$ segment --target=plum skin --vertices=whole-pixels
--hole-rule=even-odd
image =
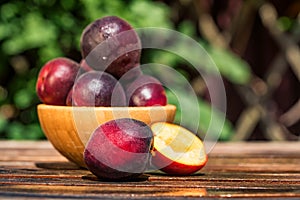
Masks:
[[[112,120],[101,125],[95,130],[86,146],[84,153],[84,159],[88,169],[100,179],[115,180],[119,180],[137,177],[143,173],[147,169],[151,155],[150,152],[152,150],[153,140],[153,134],[149,126],[138,120],[126,118],[122,118],[120,119]]]
[[[105,71],[111,74],[118,79],[122,77],[126,72],[135,67],[139,66],[141,53],[141,45],[140,38],[130,24],[118,17],[114,16],[107,16],[94,21],[85,28],[82,33],[81,38],[80,44],[82,57],[84,58],[89,66],[95,70]]]
[[[70,104],[69,100],[72,101],[72,105],[77,106],[102,106],[106,107],[117,106],[126,106],[126,97],[125,92],[123,88],[119,82],[112,76],[106,72],[94,71],[90,71],[83,74],[76,80],[72,89],[70,92],[71,94],[67,97],[68,102],[66,103]]]
[[[204,164],[200,165],[185,165],[185,164],[174,161],[168,158],[164,155],[158,151],[154,148],[153,152],[153,156],[151,158],[151,163],[155,166],[160,170],[170,175],[177,175],[183,176],[190,175],[197,172],[198,171],[205,166],[206,163],[204,161]],[[206,154],[206,160],[208,159]]]
[[[127,86],[126,87],[125,92],[127,96],[127,99],[129,106],[165,106],[167,103],[167,99],[165,91],[160,81],[153,77],[148,75],[141,75]]]
[[[39,98],[43,103],[53,105],[65,105],[66,99],[70,89],[71,89],[77,76],[78,70],[79,72],[80,67],[78,63],[70,59],[61,57],[50,60],[40,70],[36,84],[36,91]]]

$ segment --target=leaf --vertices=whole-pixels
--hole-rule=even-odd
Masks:
[[[41,47],[45,45],[55,41],[57,36],[56,33],[56,29],[54,25],[50,22],[42,17],[40,13],[34,12],[30,13],[28,13],[24,18],[22,29],[23,29],[21,33],[17,34],[12,34],[14,35],[10,39],[5,41],[3,45],[3,48],[8,55],[13,55],[18,54],[27,50],[34,48]]]
[[[251,75],[251,71],[249,65],[242,59],[232,53],[232,52],[211,46],[207,48],[206,49],[220,71],[220,73],[230,81],[236,84],[246,84],[250,81]]]
[[[176,105],[177,110],[174,121],[176,123],[186,127],[187,128],[192,129],[195,127],[195,123],[197,123],[199,127],[198,132],[202,133],[203,137],[213,138],[218,140],[225,141],[229,140],[234,133],[234,129],[230,121],[227,120],[224,113],[221,112],[216,109],[212,109],[210,104],[199,98],[198,99],[197,105],[193,105],[189,95],[186,95],[184,91],[178,92],[175,94],[166,88],[167,99],[168,97],[168,103]],[[197,111],[199,111],[199,118],[196,122],[195,115],[192,113]],[[181,104],[190,105],[190,108],[189,108]],[[183,108],[189,110],[182,110]],[[209,136],[208,133],[209,130]]]
[[[28,140],[34,140],[41,139],[45,137],[39,125],[40,124],[33,124],[25,125],[16,121],[15,121],[11,123],[10,124],[8,127],[8,133],[7,137],[8,139],[21,140],[27,139]]]
[[[0,132],[4,131],[6,128],[8,123],[7,119],[5,119],[1,114],[0,116]]]
[[[226,141],[230,140],[230,139],[234,133],[234,129],[230,121],[227,120],[225,114],[212,107],[211,105],[203,100],[199,99],[200,117],[200,129],[206,133],[210,129],[210,137],[216,138],[217,137],[222,141]],[[223,122],[224,124],[221,123]]]
[[[23,89],[19,90],[19,91],[15,93],[14,97],[14,101],[16,106],[21,109],[24,109],[30,106],[34,97],[31,92],[27,89]]]

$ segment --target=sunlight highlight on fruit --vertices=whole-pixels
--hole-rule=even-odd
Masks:
[[[151,128],[154,134],[154,150],[152,158],[152,164],[162,171],[169,174],[184,175],[188,175],[196,172],[202,168],[206,164],[207,160],[207,155],[205,151],[204,145],[199,137],[183,127],[178,125],[164,122],[159,122],[153,124]]]

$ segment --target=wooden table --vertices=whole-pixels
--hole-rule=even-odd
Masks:
[[[92,199],[117,199],[121,198],[144,199],[162,199],[160,198],[168,199],[184,197],[194,198],[205,197],[245,197],[249,198],[258,197],[272,197],[276,199],[283,197],[294,198],[300,198],[300,142],[266,143],[218,143],[209,155],[209,160],[206,166],[198,173],[192,176],[182,177],[170,176],[158,173],[154,174],[146,174],[137,180],[125,182],[105,182],[97,180],[88,170],[81,169],[70,163],[55,150],[48,141],[35,142],[0,141],[0,199],[22,198],[21,199],[45,198],[57,199],[61,198]]]

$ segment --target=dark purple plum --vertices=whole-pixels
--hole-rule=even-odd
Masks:
[[[124,118],[112,120],[101,125],[94,131],[85,148],[84,154],[84,158],[87,168],[95,175],[99,178],[102,179],[116,180],[132,178],[141,175],[147,168],[149,164],[150,152],[152,149],[154,135],[150,128],[143,122],[134,119]]]
[[[67,58],[60,57],[51,60],[46,63],[41,69],[39,73],[36,85],[36,91],[39,98],[43,103],[53,105],[65,105],[66,99],[70,89],[72,88],[78,72],[80,68],[78,63],[72,60]]]
[[[85,28],[81,36],[81,41],[80,43],[82,56],[86,61],[90,67],[96,70],[105,71],[113,75],[118,79],[129,70],[139,65],[140,61],[141,51],[141,43],[139,37],[133,28],[127,22],[120,18],[115,16],[107,16],[94,21]]]
[[[81,75],[75,82],[73,88],[72,95],[71,99],[74,106],[102,106],[106,107],[115,106],[126,106],[126,96],[123,88],[119,82],[111,75],[105,72],[97,71],[90,71]]]
[[[88,72],[89,71],[93,71],[94,69],[89,66],[86,62],[85,59],[82,59],[80,63],[80,67],[82,68],[82,71]]]
[[[143,74],[143,73],[140,67],[137,67],[133,68],[124,74],[118,81],[122,84],[123,88],[125,88],[140,76],[144,75]]]
[[[125,92],[127,96],[127,101],[129,102],[129,106],[165,106],[167,103],[167,99],[165,91],[160,81],[153,77],[148,75],[141,75],[130,84],[126,87]]]
[[[69,93],[68,94],[66,100],[66,104],[65,102],[66,106],[72,106],[72,102],[73,102],[72,98],[73,94],[73,89],[70,89]]]

